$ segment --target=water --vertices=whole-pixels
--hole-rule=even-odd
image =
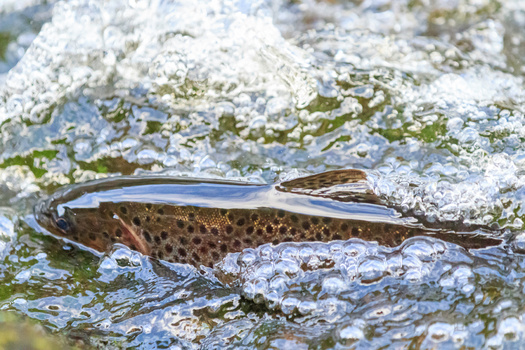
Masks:
[[[524,75],[525,5],[520,0],[390,1],[370,0],[346,2],[330,1],[123,1],[71,0],[66,2],[34,1],[0,3],[0,195],[2,206],[0,212],[0,309],[33,319],[54,333],[65,334],[82,347],[135,348],[340,348],[519,348],[524,336],[524,240],[525,156]],[[177,175],[241,179],[261,184],[339,168],[366,169],[373,189],[392,206],[439,226],[486,225],[518,237],[499,247],[468,252],[452,244],[430,239],[412,239],[395,249],[360,241],[317,244],[266,246],[226,258],[220,267],[203,273],[191,267],[150,260],[122,247],[101,255],[58,240],[38,230],[30,211],[36,200],[62,185],[105,176],[159,172]]]

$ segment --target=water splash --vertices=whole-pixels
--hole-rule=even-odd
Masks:
[[[238,347],[394,347],[514,347],[523,338],[523,220],[524,169],[523,52],[525,8],[521,0],[432,2],[242,1],[95,1],[73,0],[66,2],[3,2],[0,9],[3,25],[11,27],[5,51],[0,40],[0,87],[0,189],[2,202],[14,208],[1,212],[0,228],[7,238],[1,248],[2,308],[24,314],[96,346],[157,348]],[[433,239],[412,239],[394,250],[359,241],[261,247],[226,259],[219,270],[202,274],[186,267],[150,261],[121,247],[100,258],[18,224],[40,195],[61,185],[104,176],[158,172],[270,182],[333,169],[356,167],[367,170],[372,188],[390,204],[439,226],[452,222],[512,229],[518,237],[510,245],[472,253]],[[35,28],[22,18],[29,12],[35,21]]]

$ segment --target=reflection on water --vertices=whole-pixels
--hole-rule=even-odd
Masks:
[[[40,233],[29,213],[37,198],[63,185],[116,174],[168,174],[241,179],[259,183],[341,168],[365,168],[374,190],[393,206],[435,225],[485,225],[521,234],[525,214],[524,111],[524,72],[525,6],[521,0],[397,1],[193,1],[29,1],[5,1],[0,4],[0,187],[0,215],[0,307],[34,319],[50,329],[98,347],[179,348],[263,347],[278,348],[518,347],[523,337],[523,237],[510,244],[470,253],[457,246],[432,239],[413,239],[394,249],[360,241],[319,244],[267,246],[226,258],[221,267],[203,274],[189,266],[152,261],[121,247],[101,256]]]

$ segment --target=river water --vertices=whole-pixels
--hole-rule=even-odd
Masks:
[[[30,318],[79,347],[158,349],[270,348],[283,349],[520,348],[525,336],[525,237],[521,237],[525,218],[525,2],[518,0],[447,0],[261,1],[73,0],[61,2],[46,0],[2,1],[0,11],[0,309]],[[200,271],[190,266],[151,260],[122,246],[102,255],[56,239],[37,227],[31,212],[36,201],[61,186],[107,176],[158,173],[270,183],[343,167],[366,170],[373,190],[391,205],[432,225],[465,230],[480,224],[506,240],[501,246],[471,251],[431,238],[412,238],[396,249],[362,241],[269,245],[229,256],[213,270]]]

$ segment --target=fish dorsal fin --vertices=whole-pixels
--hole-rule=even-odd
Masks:
[[[275,186],[278,191],[294,193],[320,197],[324,197],[345,202],[359,202],[377,204],[383,204],[378,196],[374,194],[367,180],[366,173],[360,170],[352,169],[340,170],[331,171],[283,182]]]

